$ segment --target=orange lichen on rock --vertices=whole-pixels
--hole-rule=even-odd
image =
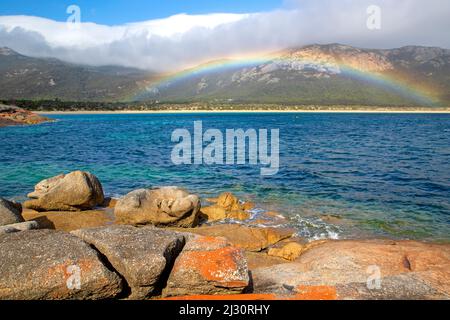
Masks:
[[[335,300],[338,298],[337,295],[336,288],[332,286],[310,286],[300,285],[295,288],[296,295],[293,300]]]
[[[249,280],[247,265],[242,249],[230,245],[224,238],[202,237],[197,236],[189,241],[177,259],[172,270],[165,293],[166,296],[172,296],[190,294],[201,294],[234,293],[241,292],[248,286]]]
[[[182,270],[196,269],[205,280],[219,283],[225,287],[240,287],[248,285],[245,281],[240,280],[239,274],[235,271],[238,269],[238,259],[241,258],[241,253],[240,249],[233,247],[226,247],[218,249],[205,251],[189,251],[184,253],[177,262],[174,268],[174,272],[178,272]]]

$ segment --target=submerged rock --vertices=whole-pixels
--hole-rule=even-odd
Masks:
[[[171,296],[205,294],[211,295],[241,293],[249,284],[249,274],[245,258],[241,249],[231,246],[225,239],[221,238],[206,237],[196,236],[188,241],[180,255],[176,260],[167,282],[167,287],[163,290],[164,296]]]
[[[290,238],[295,232],[295,230],[283,228],[264,228],[252,227],[236,224],[222,224],[218,225],[189,229],[185,229],[184,231],[200,235],[214,237],[222,237],[227,239],[231,244],[249,251],[260,251],[284,239]]]
[[[255,208],[255,204],[252,202],[245,202],[242,204],[242,208],[244,211],[248,211],[251,210]]]
[[[104,202],[104,196],[102,186],[99,180],[89,172],[76,171],[65,175],[64,174],[40,181],[35,187],[35,191],[27,196],[33,200],[25,201],[24,207],[38,211],[74,211],[89,210]]]
[[[85,229],[73,231],[72,233],[95,247],[108,261],[112,266],[126,281],[131,289],[130,299],[142,299],[150,296],[157,288],[163,284],[160,282],[162,275],[171,264],[183,247],[185,240],[184,235],[174,232],[150,227],[138,228],[131,226],[112,226],[108,227]]]
[[[194,227],[198,224],[198,216],[200,208],[200,201],[198,196],[191,194],[177,187],[163,187],[163,188],[147,190],[148,189],[142,189],[131,192],[118,201],[115,207],[116,222],[120,224],[129,224],[136,225],[151,224],[157,226]]]
[[[32,230],[15,233],[0,235],[0,299],[36,300],[43,299],[97,299],[112,298],[118,295],[122,289],[122,282],[118,275],[108,269],[102,262],[97,252],[77,237],[63,232],[48,230]]]
[[[310,286],[318,285],[335,286],[340,299],[450,299],[450,245],[443,245],[422,243],[411,241],[352,241],[329,241],[313,247],[303,254],[293,263],[277,265],[269,268],[259,268],[252,270],[254,288],[255,292],[280,292],[302,285]]]
[[[39,224],[35,221],[30,221],[26,222],[18,223],[4,226],[0,226],[0,235],[10,233],[18,232],[22,231],[38,229],[40,228]]]
[[[279,226],[287,225],[289,224],[287,219],[282,215],[278,213],[270,212],[263,212],[258,214],[255,218],[245,223],[249,224],[247,225],[256,226],[263,226],[267,227],[272,226],[272,227]]]
[[[24,220],[21,214],[22,212],[22,208],[21,204],[6,200],[7,199],[0,198],[0,226],[24,222]]]

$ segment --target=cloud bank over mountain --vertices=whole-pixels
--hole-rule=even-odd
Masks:
[[[77,28],[69,27],[67,23],[29,16],[0,16],[0,46],[7,46],[23,54],[38,57],[53,57],[69,62],[93,65],[118,65],[158,71],[169,71],[187,67],[209,60],[267,52],[314,43],[343,43],[355,46],[371,48],[389,48],[411,45],[439,46],[450,49],[450,38],[447,33],[450,28],[450,1],[440,0],[356,0],[289,0],[283,9],[270,12],[240,14],[178,15],[162,19],[112,26],[84,22]],[[381,30],[368,30],[366,23],[368,18],[367,9],[371,5],[378,5],[381,9]]]

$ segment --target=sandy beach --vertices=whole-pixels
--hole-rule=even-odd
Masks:
[[[367,114],[385,113],[400,114],[398,113],[413,114],[446,114],[450,113],[450,109],[428,110],[429,109],[411,110],[398,110],[378,109],[370,110],[360,109],[350,110],[342,109],[336,110],[332,109],[322,110],[295,110],[291,109],[287,110],[279,110],[273,109],[275,110],[159,110],[155,111],[147,110],[144,111],[138,110],[102,111],[39,111],[34,113],[50,115],[69,114],[112,114],[193,114],[216,113],[346,113],[369,113]]]

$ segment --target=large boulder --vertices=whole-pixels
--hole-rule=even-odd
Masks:
[[[344,299],[450,299],[450,245],[445,245],[422,243],[411,241],[391,241],[379,240],[349,241],[328,241],[315,246],[303,253],[294,263],[282,264],[269,267],[252,269],[254,290],[258,293],[271,293],[292,290],[300,286],[331,286],[336,287],[339,298]]]
[[[0,299],[36,300],[41,299],[97,299],[112,298],[118,295],[122,289],[122,282],[119,276],[107,268],[102,262],[97,252],[86,243],[73,235],[63,232],[48,230],[33,230],[0,235]]]
[[[128,299],[141,299],[149,297],[163,285],[160,281],[163,274],[170,266],[183,247],[185,240],[184,236],[180,233],[149,227],[138,228],[131,226],[121,225],[106,227],[77,230],[72,233],[92,245],[101,252],[115,270],[127,281],[128,285],[131,289],[131,294]]]
[[[74,211],[89,210],[104,202],[104,195],[101,183],[93,174],[86,172],[76,171],[68,174],[64,174],[40,181],[35,187],[35,191],[27,196],[33,200],[25,201],[24,207],[38,211]]]
[[[22,212],[22,208],[20,204],[18,203],[12,202],[2,198],[0,198],[0,226],[24,222],[24,220],[21,214]]]
[[[236,224],[219,224],[221,225],[205,226],[197,228],[184,229],[184,231],[204,236],[215,237],[222,237],[227,239],[233,245],[249,251],[253,251],[257,252],[267,248],[277,243],[282,240],[289,238],[296,232],[293,229],[264,227],[252,227]],[[181,231],[181,229],[175,229]]]
[[[122,224],[142,225],[149,224],[157,226],[194,227],[198,224],[198,216],[200,208],[200,201],[198,196],[190,194],[185,190],[175,187],[165,187],[157,189],[142,189],[134,191],[121,198],[117,203],[114,211],[117,223]]]
[[[163,292],[164,296],[200,295],[205,294],[209,295],[242,293],[249,284],[249,273],[244,255],[242,250],[236,247],[231,246],[225,239],[221,238],[205,237],[198,236],[190,239],[177,259],[171,272],[166,287]]]

